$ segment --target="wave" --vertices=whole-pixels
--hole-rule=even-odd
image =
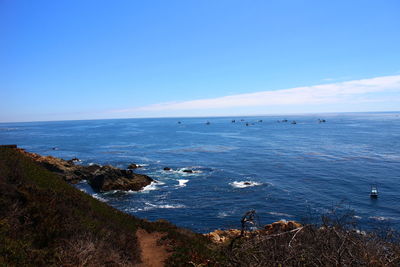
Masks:
[[[185,187],[187,182],[189,182],[189,180],[181,179],[178,180],[179,184],[176,186],[181,187]]]
[[[154,204],[147,202],[146,201],[145,205],[152,208],[167,209],[172,209],[185,208],[186,206],[182,204]]]
[[[195,170],[190,167],[186,168],[180,168],[175,170],[165,171],[168,172],[178,174],[185,176],[190,176],[200,174],[204,172],[200,170]]]
[[[237,188],[242,188],[258,186],[262,185],[262,183],[260,183],[252,181],[235,181],[231,183],[229,183],[232,187]]]
[[[267,212],[268,214],[276,216],[290,217],[294,217],[294,216],[289,214],[277,212]]]
[[[156,186],[158,185],[163,185],[164,183],[156,181],[154,181],[152,182],[139,191],[140,192],[145,193],[151,191],[157,190],[160,189]],[[133,193],[131,192],[136,192],[135,191],[131,191],[131,190],[127,192]]]
[[[367,218],[378,221],[388,221],[394,219],[390,217],[378,216],[371,216]]]
[[[217,218],[223,218],[233,215],[235,212],[235,210],[231,210],[227,211],[221,211],[217,214]]]
[[[92,198],[93,197],[98,200],[102,202],[107,202],[107,200],[99,195],[100,194],[94,193],[96,194],[92,194]]]
[[[155,204],[147,202],[145,202],[143,207],[130,207],[123,209],[125,212],[130,213],[134,213],[144,211],[148,211],[156,209],[175,209],[184,208],[187,206],[180,204]]]

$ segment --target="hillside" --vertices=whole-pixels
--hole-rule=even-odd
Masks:
[[[105,204],[78,190],[57,175],[47,170],[22,153],[15,149],[1,147],[0,152],[0,245],[0,266],[108,266],[133,265],[140,264],[145,258],[147,251],[142,250],[150,249],[155,246],[165,252],[163,257],[169,259],[165,262],[171,266],[187,265],[190,261],[200,263],[209,261],[215,255],[208,247],[209,241],[203,236],[184,229],[180,229],[165,221],[159,221],[152,223],[123,213]],[[161,242],[162,246],[157,246]]]

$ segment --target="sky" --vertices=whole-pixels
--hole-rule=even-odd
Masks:
[[[115,118],[250,115],[337,112],[398,111],[400,106],[400,0],[307,1],[293,0],[268,1],[262,0],[185,0],[133,1],[69,0],[61,1],[0,0],[0,122],[64,120]]]

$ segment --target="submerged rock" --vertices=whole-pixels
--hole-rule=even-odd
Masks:
[[[76,163],[81,161],[81,160],[75,157],[67,161],[69,163]]]
[[[171,171],[171,168],[167,167],[164,167],[163,170],[166,171]]]
[[[133,164],[128,165],[127,169],[131,169],[129,170],[133,169],[140,168],[143,166],[137,164],[131,163]]]
[[[183,172],[188,173],[193,173],[193,170],[188,169],[184,169]]]

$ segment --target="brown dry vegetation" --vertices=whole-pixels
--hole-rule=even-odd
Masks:
[[[229,242],[225,242],[224,248],[227,266],[400,266],[400,246],[398,233],[388,229],[378,232],[364,232],[357,230],[357,226],[353,220],[354,215],[346,211],[342,212],[335,210],[323,216],[321,224],[307,224],[303,226],[292,222],[279,222],[266,226],[264,230],[259,230],[254,233],[248,233],[240,238],[234,238]]]

